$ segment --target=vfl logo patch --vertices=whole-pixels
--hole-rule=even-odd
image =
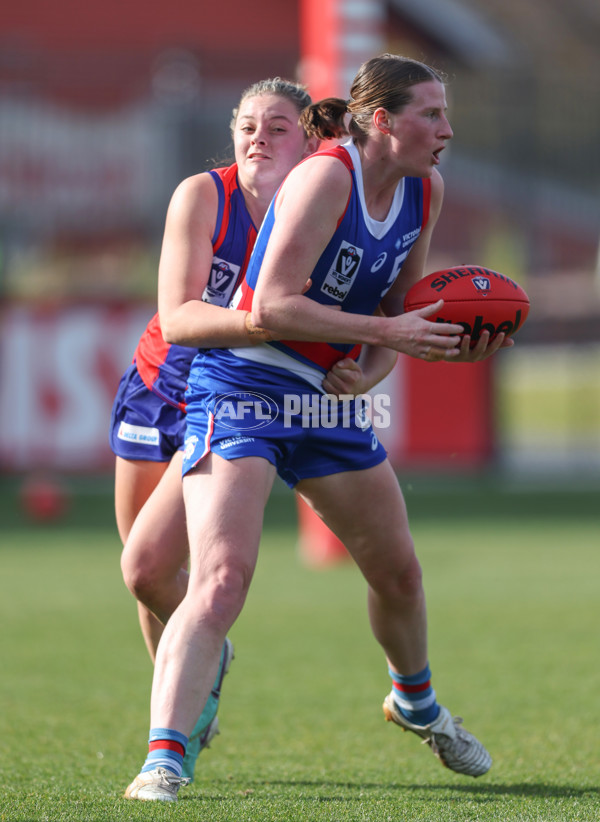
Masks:
[[[237,281],[240,270],[239,266],[214,256],[208,282],[202,296],[202,300],[209,303],[225,307],[229,304]]]
[[[185,439],[184,446],[184,460],[190,460],[196,448],[199,441],[198,437],[195,435],[190,435]]]
[[[363,250],[343,240],[335,260],[326,276],[321,287],[321,292],[326,294],[341,302],[345,299],[354,281],[362,260]]]
[[[482,276],[472,277],[472,282],[477,290],[485,296],[490,290],[490,279]]]

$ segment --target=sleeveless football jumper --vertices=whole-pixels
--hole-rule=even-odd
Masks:
[[[186,397],[188,405],[187,431],[183,474],[195,467],[210,450],[228,460],[244,456],[263,456],[275,465],[280,475],[291,487],[303,478],[365,468],[380,463],[386,456],[360,403],[333,403],[321,387],[323,377],[338,360],[349,357],[357,360],[361,349],[359,345],[310,342],[275,341],[255,346],[199,352],[192,365]],[[400,273],[402,264],[426,224],[430,205],[430,180],[404,177],[399,183],[385,221],[373,221],[365,206],[360,159],[357,148],[350,142],[302,161],[310,162],[323,154],[335,157],[345,165],[351,177],[351,189],[346,208],[331,239],[310,276],[313,284],[305,296],[322,304],[340,306],[341,310],[371,316]],[[276,221],[274,199],[261,226],[244,280],[232,304],[237,309],[250,310],[267,244]]]
[[[131,365],[122,378],[113,407],[110,434],[111,446],[114,453],[126,459],[137,459],[155,461],[169,461],[175,452],[182,447],[185,429],[185,394],[190,367],[198,349],[167,343],[163,340],[158,313],[150,320],[137,345]],[[214,169],[208,172],[214,180],[218,195],[218,209],[215,229],[212,239],[213,257],[209,279],[201,299],[212,304],[227,307],[244,276],[257,233],[247,209],[237,178],[237,163],[227,167]]]

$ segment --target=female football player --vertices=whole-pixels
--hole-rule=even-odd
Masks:
[[[181,762],[195,719],[195,705],[205,702],[218,668],[223,640],[243,607],[256,562],[264,509],[276,472],[305,499],[346,546],[367,581],[370,626],[387,659],[393,689],[384,702],[385,717],[424,738],[448,768],[477,777],[492,766],[488,751],[437,703],[428,665],[425,597],[402,494],[395,475],[369,422],[352,401],[338,403],[337,424],[331,425],[330,410],[320,426],[302,410],[320,407],[323,375],[339,360],[358,357],[361,345],[390,348],[421,359],[471,362],[490,356],[505,344],[502,333],[492,343],[485,333],[473,349],[461,326],[427,320],[442,303],[403,314],[403,296],[424,273],[430,238],[441,207],[444,184],[436,166],[452,132],[446,114],[445,88],[441,76],[427,65],[387,54],[364,63],[353,83],[349,101],[331,99],[307,108],[301,118],[307,133],[320,139],[350,135],[345,145],[309,156],[288,175],[267,213],[236,303],[254,325],[269,329],[274,338],[255,345],[199,352],[193,362],[189,378],[183,485],[192,563],[187,593],[166,626],[157,654],[151,706],[151,749],[141,773],[127,789],[128,798],[174,801],[181,783]],[[245,411],[237,432],[220,402],[225,395]],[[185,280],[171,299],[185,309]],[[189,341],[177,332],[176,342]]]

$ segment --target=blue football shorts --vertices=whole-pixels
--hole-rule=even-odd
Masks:
[[[162,399],[147,388],[133,363],[127,370],[121,379],[112,409],[109,437],[111,449],[115,455],[127,460],[137,460],[159,462],[168,462],[178,450],[183,448],[185,436],[185,413]]]
[[[250,456],[263,457],[275,466],[279,476],[292,488],[302,479],[373,467],[386,459],[387,454],[374,432],[366,410],[360,402],[349,399],[343,402],[317,391],[308,383],[283,369],[255,364],[224,351],[198,354],[190,374],[186,396],[187,408],[187,423],[183,467],[184,475],[197,466],[210,451],[228,460]]]

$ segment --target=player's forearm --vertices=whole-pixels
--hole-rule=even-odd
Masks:
[[[268,295],[255,296],[252,311],[252,322],[259,326],[267,328],[279,338],[302,341],[340,343],[355,343],[379,346],[385,345],[387,340],[386,329],[388,318],[341,312],[332,307],[323,305],[297,294],[284,296]]]
[[[270,340],[270,335],[262,329],[252,325],[248,312],[231,310],[199,301],[190,301],[171,311],[163,311],[160,315],[162,333],[166,342],[194,348],[214,348],[241,347]]]
[[[359,362],[363,373],[364,391],[369,391],[384,379],[391,371],[397,362],[398,352],[382,346],[377,347],[371,346],[364,346]]]

